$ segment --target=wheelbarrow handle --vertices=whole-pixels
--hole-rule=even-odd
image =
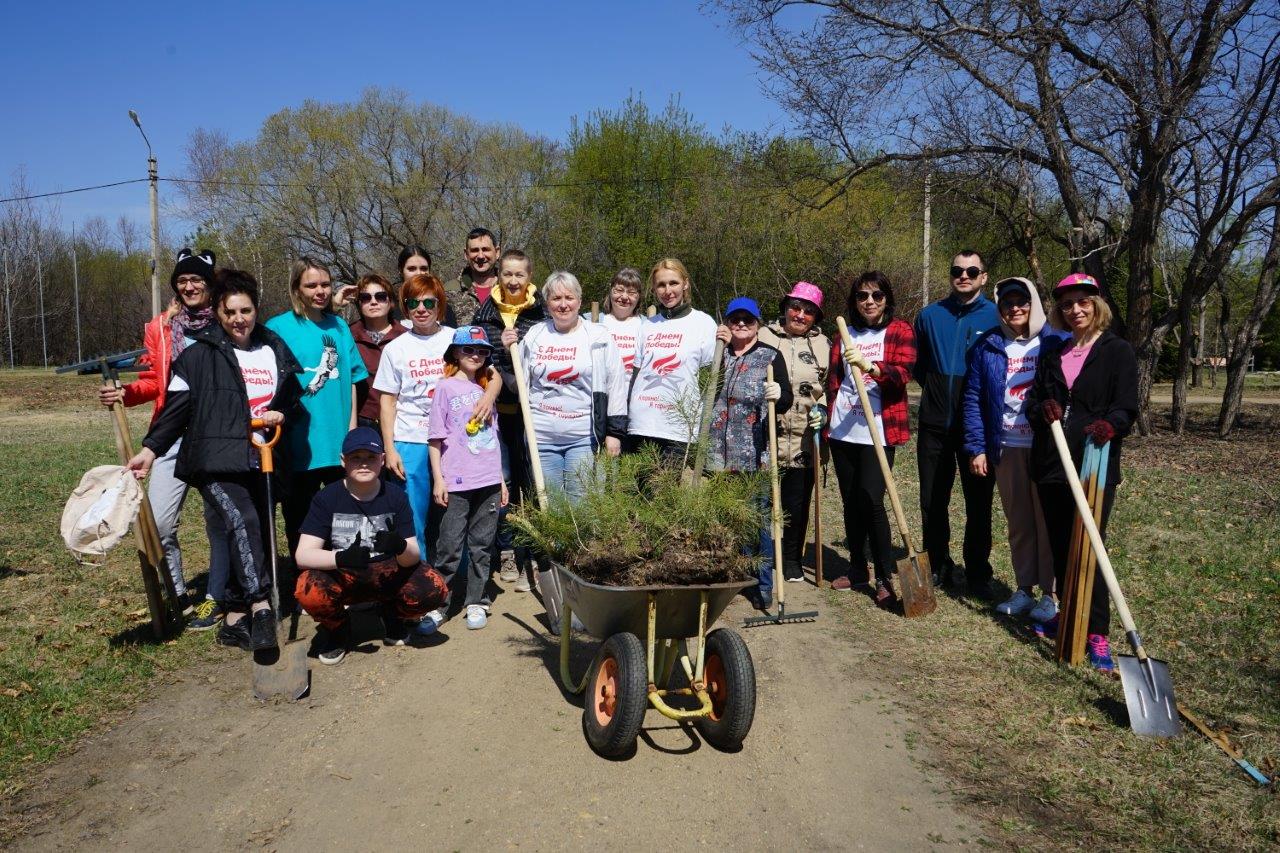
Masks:
[[[271,474],[274,469],[272,449],[278,444],[282,433],[281,425],[268,426],[261,418],[253,418],[250,422],[250,442],[259,450],[261,461],[261,469],[264,474]],[[269,440],[263,442],[258,440],[256,430],[264,430],[271,430]]]

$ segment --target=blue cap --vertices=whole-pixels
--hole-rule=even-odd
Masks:
[[[726,310],[725,317],[727,318],[733,314],[740,311],[749,313],[759,322],[763,322],[760,310],[756,301],[749,297],[737,297],[730,301]]]
[[[381,437],[374,429],[364,426],[360,426],[348,432],[342,444],[341,453],[346,455],[359,450],[366,450],[378,454],[384,454],[384,449]]]
[[[456,330],[451,345],[480,345],[493,348],[484,329],[479,326],[471,325],[473,326],[462,326]]]

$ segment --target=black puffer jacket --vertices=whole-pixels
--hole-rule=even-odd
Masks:
[[[166,404],[142,444],[161,456],[181,437],[182,443],[176,463],[175,475],[184,482],[195,483],[212,475],[248,472],[251,468],[250,420],[248,395],[231,339],[219,325],[213,325],[195,335],[195,343],[187,347],[173,364],[172,374],[186,382],[189,390],[171,391],[166,398]],[[251,334],[251,342],[268,346],[274,351],[277,367],[277,389],[268,409],[281,412],[288,419],[295,414],[301,394],[298,376],[303,370],[281,337],[259,323]]]
[[[1098,420],[1107,420],[1116,431],[1109,452],[1106,486],[1121,482],[1120,460],[1122,440],[1130,431],[1138,410],[1137,363],[1131,344],[1107,330],[1092,345],[1074,385],[1068,390],[1061,365],[1063,350],[1073,345],[1072,340],[1045,339],[1035,379],[1026,399],[1027,418],[1033,429],[1031,473],[1036,482],[1065,484],[1066,480],[1059,455],[1049,427],[1043,418],[1042,404],[1049,399],[1057,401],[1064,409],[1063,430],[1076,468],[1081,467],[1086,438],[1084,428]]]
[[[502,345],[501,336],[506,327],[499,309],[492,295],[475,312],[472,323],[482,327],[494,349],[491,361],[502,377],[503,387],[497,399],[498,409],[507,413],[518,412],[518,395],[509,351]],[[515,324],[518,340],[522,340],[529,329],[547,318],[545,303],[540,292],[535,291],[532,303],[517,315]]]

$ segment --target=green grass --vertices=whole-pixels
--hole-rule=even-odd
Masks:
[[[42,371],[0,371],[0,453],[4,459],[0,504],[0,795],[12,795],[31,779],[31,769],[56,757],[81,737],[145,695],[147,686],[159,675],[202,660],[210,652],[211,636],[192,634],[164,643],[152,642],[136,552],[129,537],[114,550],[103,566],[79,566],[63,547],[57,531],[62,507],[83,472],[94,465],[118,462],[108,414],[91,401],[94,382],[82,378],[56,377]],[[183,539],[189,567],[203,569],[207,556],[197,499],[187,505]],[[143,435],[150,407],[130,418],[136,437]]]
[[[1280,798],[1250,782],[1216,747],[1194,732],[1175,740],[1141,739],[1129,731],[1120,682],[1083,669],[1062,668],[1055,662],[1051,643],[1030,637],[1018,623],[994,619],[986,605],[941,594],[935,615],[910,621],[878,612],[864,598],[831,593],[830,604],[854,611],[854,632],[874,634],[860,641],[893,650],[880,655],[881,671],[903,689],[906,709],[925,724],[939,762],[966,799],[997,826],[1004,826],[1010,843],[1027,847],[1267,849],[1280,842]],[[1179,701],[1228,731],[1249,759],[1272,775],[1280,771],[1280,624],[1280,448],[1274,415],[1253,413],[1256,427],[1232,442],[1217,442],[1200,435],[1135,438],[1125,446],[1124,477],[1109,533],[1109,550],[1139,629],[1153,655],[1168,660]],[[914,455],[908,451],[895,466],[910,516],[917,519]],[[994,563],[998,579],[1012,583],[1002,514],[996,510]],[[1126,651],[1118,620],[1112,620],[1115,651]],[[1200,410],[1198,426],[1207,430],[1215,413]],[[835,539],[843,528],[834,511],[828,520]],[[958,494],[952,504],[953,520],[963,516]],[[826,505],[839,510],[835,494]]]

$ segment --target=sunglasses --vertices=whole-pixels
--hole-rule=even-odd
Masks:
[[[1067,298],[1061,299],[1058,303],[1059,310],[1066,311],[1074,307],[1087,303],[1092,305],[1092,296],[1083,296],[1076,298]]]
[[[817,316],[817,309],[812,304],[799,300],[793,300],[787,303],[786,309],[798,312],[808,316]]]
[[[727,326],[752,326],[759,322],[755,317],[748,314],[737,314],[726,319]]]
[[[466,345],[457,345],[457,351],[460,355],[467,356],[477,356],[484,357],[489,354],[489,347]]]
[[[858,302],[872,301],[877,302],[881,302],[885,300],[885,293],[876,289],[875,291],[860,291],[855,295]]]
[[[1002,310],[1010,308],[1023,308],[1030,305],[1030,300],[1024,296],[1012,296],[999,299],[999,306]]]
[[[957,278],[966,277],[973,280],[985,272],[977,266],[962,267],[960,266],[952,266],[950,272],[952,278]]]
[[[431,297],[419,298],[409,298],[405,299],[405,306],[408,311],[413,311],[420,306],[426,310],[434,310],[438,303],[437,299]]]
[[[359,294],[359,302],[362,304],[367,304],[375,301],[379,303],[385,303],[390,301],[390,295],[384,291],[377,292],[363,292]]]

